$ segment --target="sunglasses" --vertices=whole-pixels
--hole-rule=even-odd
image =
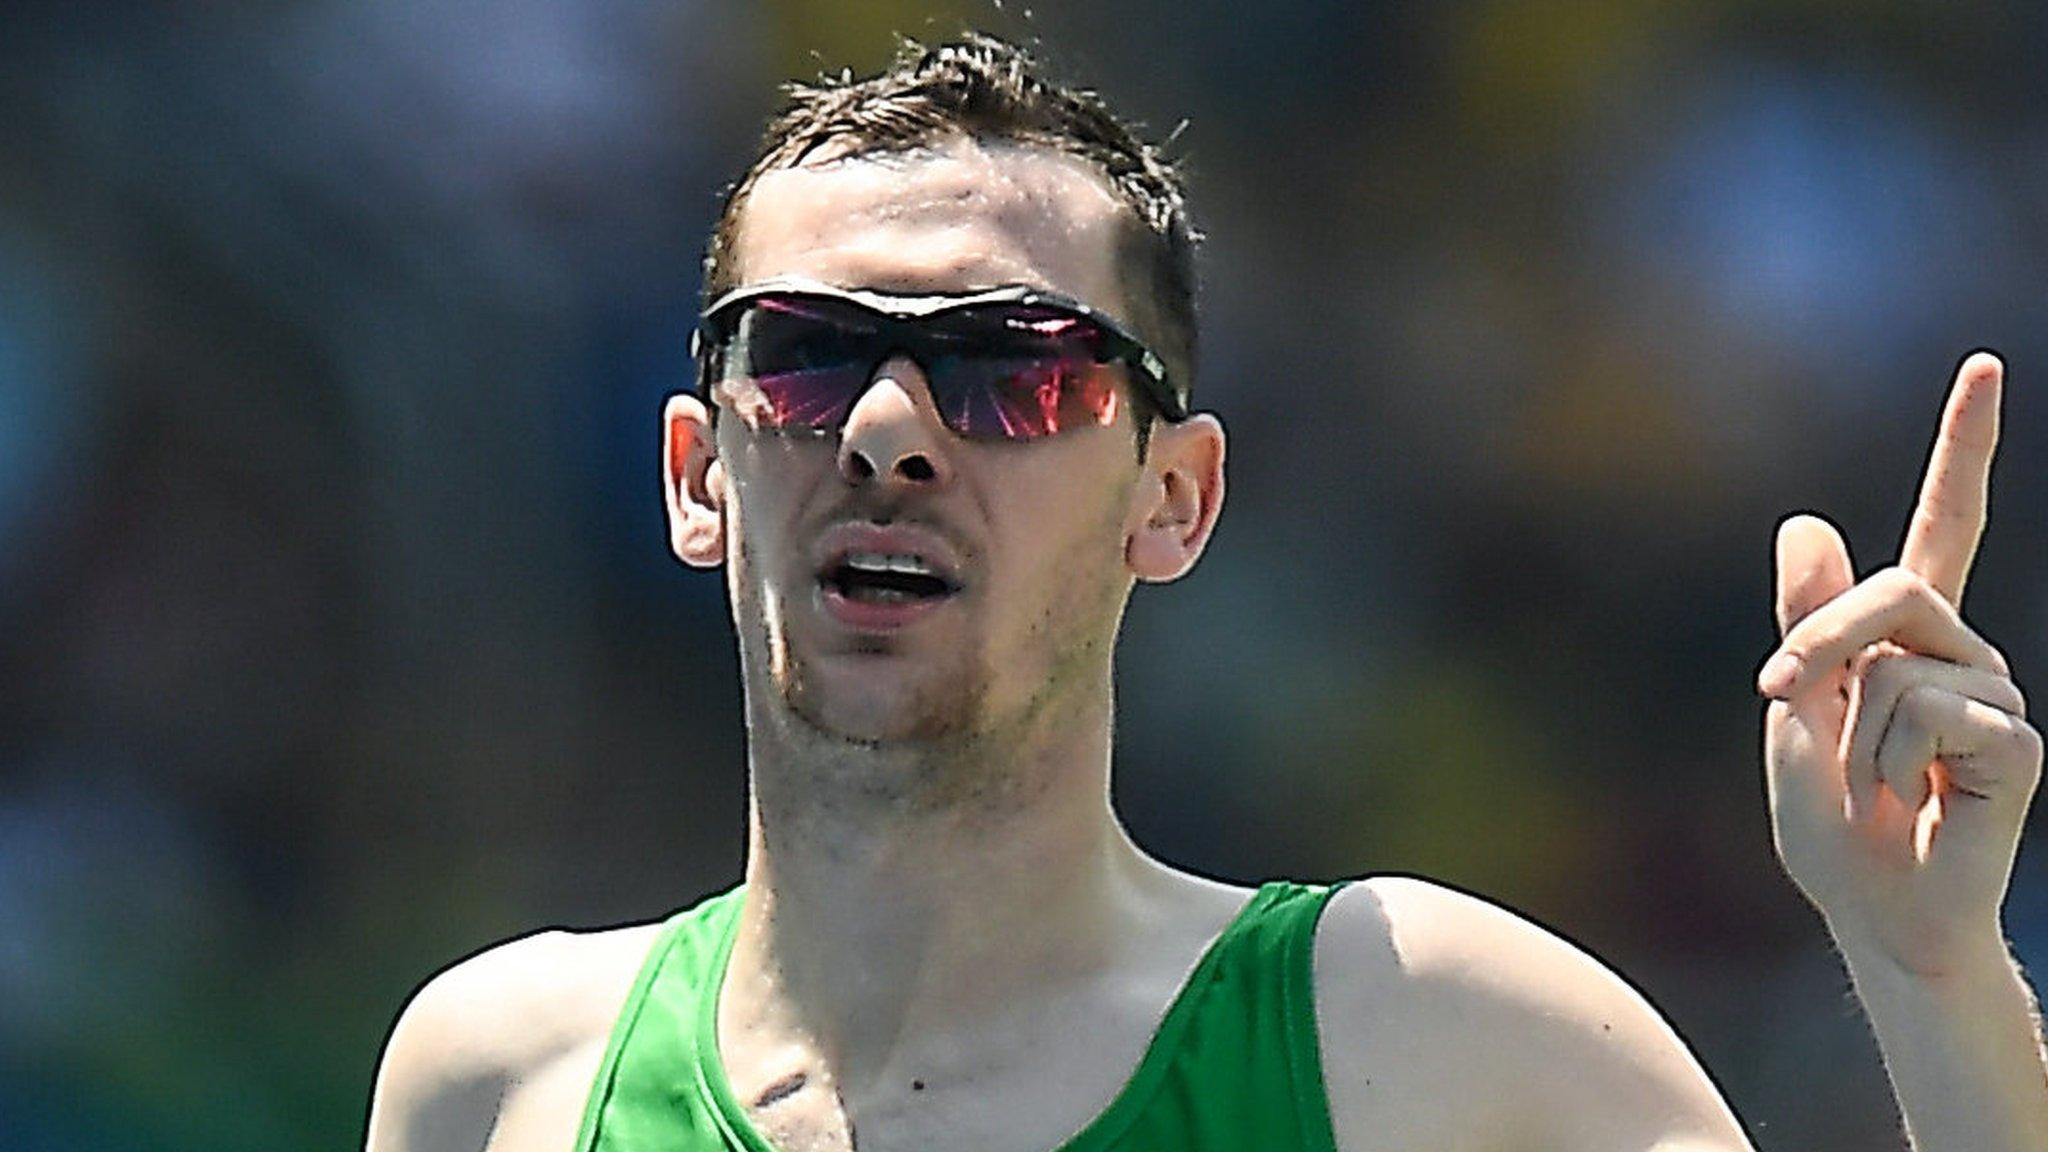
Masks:
[[[1123,401],[1116,366],[1123,365],[1166,421],[1180,421],[1188,414],[1159,357],[1113,320],[1080,302],[1022,286],[962,296],[907,297],[838,289],[805,281],[777,280],[739,289],[722,296],[704,311],[692,340],[701,397],[735,412],[757,429],[829,432],[840,428],[884,361],[902,353],[920,365],[942,422],[963,438],[1025,441],[1079,426],[1112,424]]]

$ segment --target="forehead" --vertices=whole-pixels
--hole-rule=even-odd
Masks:
[[[919,151],[831,156],[761,175],[744,207],[735,251],[738,283],[797,275],[842,287],[897,293],[957,293],[1020,283],[1047,289],[1125,316],[1116,275],[1116,246],[1127,210],[1089,163],[1050,148],[959,138]]]

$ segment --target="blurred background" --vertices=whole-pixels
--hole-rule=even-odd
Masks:
[[[738,878],[745,783],[734,655],[719,582],[668,557],[657,481],[659,403],[684,385],[702,239],[786,79],[880,64],[898,32],[935,40],[974,25],[1038,44],[1058,75],[1096,87],[1184,158],[1206,246],[1206,365],[1195,392],[1231,429],[1231,500],[1207,561],[1181,585],[1140,590],[1122,646],[1118,794],[1138,839],[1173,862],[1235,880],[1421,871],[1519,907],[1627,972],[1690,1039],[1766,1152],[1901,1147],[1876,1053],[1817,921],[1775,867],[1762,795],[1753,671],[1768,647],[1771,527],[1789,509],[1825,510],[1871,569],[1893,558],[1947,381],[1965,351],[1989,344],[2014,365],[1993,517],[1968,610],[2021,672],[2048,667],[2048,294],[2048,9],[2040,5],[1776,0],[1357,3],[1353,0],[951,0],[348,0],[0,5],[0,1149],[41,1152],[359,1148],[373,1068],[392,1017],[422,977],[488,942],[539,927],[653,918]],[[2048,968],[2048,822],[2037,814],[2007,911],[2021,958]]]

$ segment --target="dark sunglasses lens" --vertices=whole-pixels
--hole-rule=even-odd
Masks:
[[[1116,371],[1100,361],[1102,331],[1091,321],[1060,308],[1035,305],[995,305],[966,308],[952,315],[952,330],[974,349],[934,367],[934,392],[940,393],[940,408],[950,426],[964,437],[1044,438],[1084,424],[1113,424],[1122,396],[1116,387]]]
[[[1066,310],[1026,305],[1000,305],[959,310],[948,315],[934,342],[943,351],[930,357],[929,371],[935,398],[945,422],[964,437],[1029,439],[1085,425],[1108,425],[1115,420],[1121,397],[1114,368],[1097,361],[1103,335],[1093,323]]]
[[[850,308],[792,298],[766,297],[752,301],[734,324],[732,335],[721,350],[714,385],[726,406],[755,426],[770,428],[797,427],[828,430],[842,423],[867,379],[875,329]]]
[[[1034,305],[1000,304],[947,310],[916,323],[917,337],[907,349],[923,367],[942,420],[959,435],[987,439],[1030,439],[1081,426],[1113,424],[1122,401],[1115,368],[1099,361],[1104,333],[1088,318],[1063,309]],[[874,316],[858,305],[808,297],[763,296],[744,305],[712,360],[712,383],[718,402],[757,428],[833,430],[843,424],[878,361],[893,350]]]
[[[1114,369],[1083,356],[1045,354],[1037,356],[964,355],[939,358],[929,368],[935,399],[946,424],[968,438],[1029,439],[1088,425],[1107,425],[1115,421],[1120,401]]]

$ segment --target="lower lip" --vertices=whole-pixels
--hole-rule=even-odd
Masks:
[[[856,600],[846,596],[830,585],[820,585],[822,603],[828,615],[843,625],[856,630],[874,632],[888,632],[906,627],[950,602],[954,594],[896,602],[879,602]]]

